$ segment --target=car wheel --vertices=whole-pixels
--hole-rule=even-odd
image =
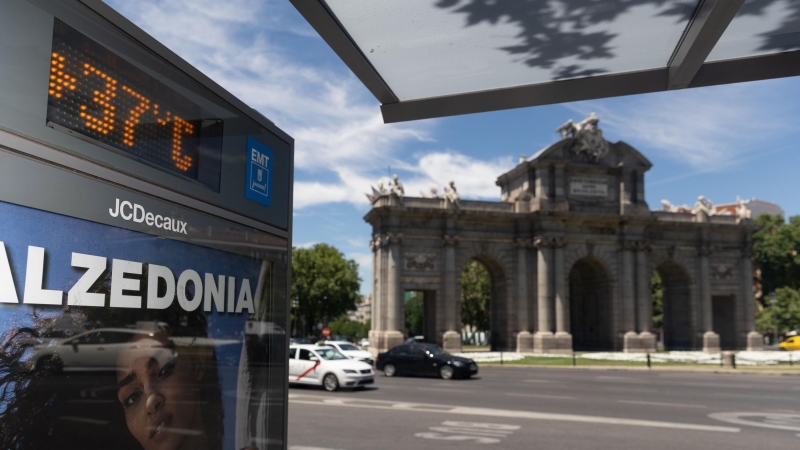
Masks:
[[[383,371],[385,376],[388,377],[392,377],[396,375],[397,373],[396,367],[392,364],[386,364]]]
[[[339,389],[339,384],[338,379],[335,374],[327,374],[323,379],[323,385],[326,391],[332,392]]]
[[[447,380],[452,379],[454,375],[454,371],[452,367],[448,365],[447,365],[440,367],[439,373],[441,378]]]

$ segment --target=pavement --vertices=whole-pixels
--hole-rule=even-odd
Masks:
[[[476,379],[447,381],[434,378],[386,378],[378,371],[375,386],[363,391],[327,393],[322,389],[304,386],[289,388],[289,450],[388,450],[468,448],[547,449],[743,449],[792,448],[800,444],[800,378],[669,371],[598,371],[527,367],[483,367]]]

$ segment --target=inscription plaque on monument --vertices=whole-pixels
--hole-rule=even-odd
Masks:
[[[608,181],[606,177],[579,176],[570,178],[570,195],[604,198],[608,196]]]

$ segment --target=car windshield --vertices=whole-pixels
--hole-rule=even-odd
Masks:
[[[348,358],[337,350],[333,348],[321,348],[319,349],[315,349],[315,352],[324,360],[341,360]]]
[[[448,353],[435,346],[431,345],[432,346],[425,346],[424,349],[429,353],[434,356],[442,355],[446,355]]]
[[[345,351],[356,351],[360,350],[359,348],[353,345],[349,344],[340,344],[339,346],[340,350]]]

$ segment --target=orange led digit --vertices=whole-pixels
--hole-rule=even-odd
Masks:
[[[53,47],[50,57],[49,77],[47,82],[48,102],[48,125],[69,130],[74,136],[166,171],[193,179],[218,189],[221,154],[223,121],[216,118],[196,103],[106,48],[63,23],[59,22],[54,26]]]

